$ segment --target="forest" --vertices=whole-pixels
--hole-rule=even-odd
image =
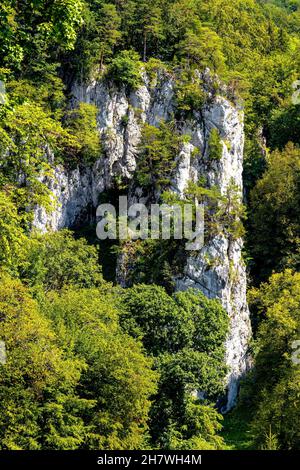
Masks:
[[[300,337],[300,83],[300,0],[69,0],[2,0],[0,7],[0,347],[5,348],[6,361],[0,354],[0,450],[123,450],[136,449],[195,450],[300,450],[300,359],[291,360]],[[241,382],[236,407],[228,413],[222,413],[228,368],[225,362],[225,346],[230,326],[227,312],[218,299],[209,299],[198,289],[176,290],[172,278],[185,260],[178,242],[140,243],[136,249],[137,266],[127,289],[118,285],[112,263],[120,247],[98,242],[93,225],[43,233],[34,228],[34,216],[37,205],[50,213],[54,210],[53,197],[42,176],[52,177],[53,164],[70,168],[92,165],[105,154],[97,127],[97,108],[91,103],[81,103],[77,109],[70,105],[73,83],[88,83],[93,80],[107,81],[130,92],[141,87],[144,72],[153,78],[161,69],[176,82],[177,115],[157,128],[145,124],[139,146],[140,161],[134,176],[136,184],[151,192],[160,191],[166,199],[175,155],[185,139],[175,133],[178,125],[207,103],[208,95],[195,77],[209,68],[214,95],[222,94],[223,85],[232,104],[242,103],[245,116],[244,173],[244,202],[234,205],[234,218],[226,215],[226,201],[219,199],[213,188],[192,185],[187,189],[191,199],[203,197],[221,210],[225,228],[233,239],[244,238],[243,256],[248,278],[248,297],[253,335],[248,348],[252,366]],[[209,144],[212,160],[219,161],[221,149],[218,133],[211,132]],[[118,181],[118,191],[126,187],[127,181]],[[197,391],[206,391],[200,399]]]

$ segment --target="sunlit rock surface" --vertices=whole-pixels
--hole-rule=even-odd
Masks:
[[[136,91],[129,93],[124,88],[120,90],[110,83],[96,82],[88,86],[75,86],[73,90],[73,103],[81,101],[95,104],[98,110],[97,122],[102,143],[103,153],[91,168],[78,168],[68,172],[61,166],[55,167],[54,176],[48,184],[53,193],[57,209],[47,215],[43,209],[37,208],[35,216],[35,226],[43,231],[75,226],[94,217],[100,194],[112,187],[115,179],[121,177],[130,180],[134,173],[138,156],[137,150],[140,139],[142,124],[146,122],[156,126],[162,120],[170,119],[176,109],[174,78],[162,72],[153,85],[144,74],[144,84]],[[235,184],[242,198],[243,146],[244,140],[242,111],[223,97],[211,95],[210,103],[179,124],[178,130],[182,134],[191,136],[189,142],[183,145],[179,154],[174,156],[177,162],[177,168],[172,180],[172,190],[181,196],[190,180],[196,182],[204,175],[209,185],[217,185],[224,195],[229,184]],[[226,344],[226,361],[229,367],[227,404],[225,410],[232,408],[236,400],[239,380],[248,368],[249,360],[247,352],[251,331],[246,296],[246,272],[242,257],[242,240],[230,241],[218,234],[197,255],[189,257],[184,272],[176,281],[178,289],[197,288],[210,298],[219,298],[229,315],[231,324],[230,334]],[[210,161],[208,154],[208,139],[212,128],[218,128],[223,144],[223,153],[220,161]],[[121,284],[126,285],[121,255],[118,266],[118,276]],[[139,192],[135,189],[134,193],[128,195],[130,200],[137,200]]]

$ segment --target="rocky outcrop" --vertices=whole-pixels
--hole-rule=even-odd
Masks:
[[[205,245],[197,255],[188,258],[187,264],[183,276],[177,279],[177,289],[198,288],[209,298],[219,298],[230,318],[230,332],[226,346],[226,361],[229,366],[227,403],[224,408],[225,412],[234,406],[237,397],[239,380],[247,370],[249,366],[248,346],[251,335],[251,327],[248,307],[246,299],[246,270],[242,257],[243,240],[232,240],[220,235],[216,236]],[[210,106],[203,110],[202,121],[198,118],[194,121],[191,143],[183,150],[174,184],[180,194],[189,180],[197,181],[201,176],[205,176],[209,187],[216,185],[224,196],[229,185],[234,185],[241,199],[243,191],[243,147],[244,143],[243,124],[243,115],[241,111],[229,103],[226,99],[218,97]],[[208,156],[207,142],[209,134],[212,128],[218,129],[223,142],[222,160],[211,163]],[[201,156],[196,160],[192,157],[195,146],[201,149]]]
[[[37,209],[35,217],[35,225],[43,231],[50,229],[55,230],[65,227],[71,227],[84,218],[88,218],[91,212],[95,214],[100,194],[111,187],[117,178],[125,178],[131,180],[135,170],[138,156],[137,149],[140,140],[142,123],[146,122],[155,126],[162,120],[169,120],[174,114],[176,107],[174,78],[163,73],[158,75],[156,83],[151,83],[147,76],[143,76],[143,84],[138,90],[127,93],[125,89],[118,89],[112,84],[98,81],[86,87],[76,86],[73,91],[74,102],[83,101],[95,104],[98,110],[97,123],[102,142],[103,153],[91,168],[78,168],[69,172],[60,166],[55,168],[55,178],[50,181],[49,185],[57,202],[57,209],[51,214],[46,214],[43,209]],[[240,109],[221,96],[213,96],[208,93],[208,103],[190,117],[182,120],[178,124],[178,132],[190,137],[175,157],[178,164],[171,183],[173,191],[181,196],[189,181],[197,182],[204,175],[209,186],[217,185],[222,194],[226,194],[226,190],[233,182],[242,198],[243,144],[243,115]],[[225,408],[230,409],[234,404],[237,395],[238,381],[245,372],[248,364],[247,349],[251,332],[248,309],[246,301],[246,273],[242,258],[242,240],[229,241],[224,235],[217,235],[197,254],[189,257],[184,272],[176,280],[178,290],[193,287],[201,289],[208,297],[220,299],[230,318],[231,327],[226,346],[226,360],[230,370],[228,377],[228,401]],[[209,158],[208,141],[212,128],[218,129],[222,142],[223,151],[220,160],[213,161]],[[209,89],[209,75],[202,77]],[[138,193],[134,191],[129,197],[136,199]]]
[[[125,88],[119,90],[114,85],[103,82],[96,82],[88,86],[74,86],[73,91],[73,105],[81,101],[96,105],[98,112],[97,121],[103,149],[103,153],[91,168],[79,168],[68,172],[61,166],[56,167],[54,177],[48,184],[53,193],[56,204],[56,210],[51,214],[46,214],[42,208],[37,209],[35,219],[35,226],[43,231],[49,229],[54,230],[75,225],[88,205],[97,206],[100,193],[111,187],[116,178],[120,177],[130,179],[135,172],[137,148],[140,139],[142,122],[147,122],[152,125],[157,125],[161,119],[168,120],[174,111],[174,82],[170,77],[162,76],[160,82],[157,86],[151,86],[148,78],[144,75],[144,84],[138,90],[127,94]]]

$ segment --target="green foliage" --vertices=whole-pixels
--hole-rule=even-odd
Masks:
[[[19,216],[18,211],[10,196],[9,192],[0,191],[0,265],[2,270],[6,270],[12,274],[16,272],[16,262],[20,257],[22,252],[22,248],[25,238],[22,228],[22,218]]]
[[[185,34],[183,40],[180,41],[177,47],[179,57],[186,61],[187,67],[194,66],[199,68],[202,70],[207,67],[211,68],[214,72],[222,72],[224,65],[224,57],[222,51],[222,41],[218,35],[208,27],[200,27],[198,30],[194,31],[188,29]]]
[[[265,170],[266,166],[266,158],[265,160],[267,149],[266,151],[264,139],[258,131],[255,136],[245,138],[244,153],[243,176],[245,191],[248,197],[251,190],[252,190],[259,178],[261,178]]]
[[[142,283],[149,284],[155,284],[163,286],[170,293],[174,292],[175,284],[173,278],[183,272],[187,257],[185,249],[185,240],[181,243],[177,240],[156,240],[149,239],[126,242],[121,248],[123,256],[123,269],[126,270],[126,281],[129,286]]]
[[[121,36],[119,29],[121,21],[121,19],[117,12],[116,7],[109,3],[104,3],[100,8],[96,10],[96,23],[97,37],[99,50],[100,68],[102,68],[103,64],[105,58],[111,55],[114,47],[117,43]]]
[[[19,281],[1,275],[0,286],[0,319],[1,323],[0,340],[5,342],[8,362],[0,365],[1,370],[0,381],[1,413],[0,448],[10,450],[37,449],[68,450],[83,448],[96,449],[138,449],[146,446],[148,413],[150,405],[150,396],[156,391],[156,375],[151,369],[152,362],[143,353],[140,343],[126,335],[119,326],[115,295],[110,286],[104,286],[101,290],[70,288],[57,293],[51,292],[41,300],[39,307]]]
[[[203,88],[201,80],[197,76],[184,73],[179,78],[177,81],[177,91],[176,95],[177,103],[178,110],[189,115],[194,111],[198,111],[199,112],[202,108],[207,98]]]
[[[90,412],[85,415],[88,425],[85,446],[90,449],[144,449],[146,436],[148,412],[150,405],[150,397],[156,390],[156,375],[151,369],[152,361],[143,354],[140,344],[123,332],[118,323],[117,295],[109,285],[102,289],[79,290],[75,288],[66,289],[60,293],[49,293],[43,307],[47,315],[51,319],[60,342],[69,357],[78,357],[87,364],[81,378],[79,390],[83,397],[92,401],[94,405]]]
[[[245,233],[243,222],[246,217],[245,207],[242,202],[242,197],[239,188],[231,180],[224,194],[220,193],[219,189],[215,186],[208,188],[201,184],[189,183],[186,189],[185,194],[187,201],[193,202],[196,198],[199,203],[203,204],[206,208],[204,212],[205,220],[205,236],[207,240],[222,233],[225,237],[231,241],[237,240],[243,237]]]
[[[108,72],[108,77],[113,79],[120,85],[124,85],[130,88],[137,88],[141,83],[141,64],[139,60],[139,56],[136,52],[131,50],[127,51],[126,50],[121,52],[113,58],[109,67]]]
[[[18,205],[28,211],[38,204],[50,210],[51,204],[50,192],[44,182],[44,178],[53,175],[49,161],[52,153],[58,157],[65,146],[76,148],[76,142],[62,126],[59,122],[52,118],[50,112],[43,109],[41,105],[37,103],[27,101],[12,107],[7,106],[0,118],[0,132],[1,136],[0,151],[1,172],[0,185],[7,184],[15,184],[19,188],[15,191],[18,196]]]
[[[41,82],[37,80],[19,79],[12,79],[6,82],[6,92],[7,90],[6,99],[8,105],[15,106],[26,103],[37,104],[52,118],[56,120],[60,119],[63,113],[64,108],[66,104],[65,87],[61,79],[55,75],[49,74],[46,80]]]
[[[213,128],[210,133],[209,140],[208,138],[209,158],[212,160],[219,160],[222,158],[223,150],[223,146],[218,129],[214,128]]]
[[[252,419],[252,409],[247,401],[244,406],[241,405],[242,397],[240,400],[236,408],[231,411],[224,416],[223,427],[221,434],[225,442],[227,450],[252,450],[256,448],[253,445],[252,435],[250,431],[250,422]],[[240,397],[243,395],[244,390],[242,381]]]
[[[89,246],[85,239],[74,240],[71,232],[64,230],[59,232],[33,236],[25,241],[24,246],[24,256],[20,263],[20,273],[22,278],[31,286],[36,289],[41,288],[45,291],[54,290],[59,290],[68,285],[72,285],[81,288],[86,288],[101,285],[102,281],[101,267],[99,265],[97,249],[93,246]]]
[[[77,30],[82,23],[83,5],[85,4],[80,0],[52,0],[46,3],[41,1],[30,4],[22,3],[18,5],[8,0],[5,0],[1,5],[0,16],[1,14],[1,27],[0,31],[1,49],[1,61],[5,67],[12,68],[12,71],[20,71],[22,67],[31,68],[30,72],[44,73],[42,65],[48,65],[49,58],[53,55],[53,47],[63,50],[70,50],[74,48],[77,34]]]
[[[81,399],[74,393],[84,366],[80,359],[73,357],[66,357],[64,353],[58,346],[57,340],[50,323],[40,312],[37,304],[31,298],[20,282],[2,275],[0,282],[0,318],[1,324],[0,339],[5,342],[7,354],[7,362],[0,366],[1,371],[0,378],[0,449],[5,450],[71,449],[78,448],[84,440],[84,425],[83,416],[92,404],[89,400]]]
[[[73,49],[76,38],[76,28],[82,24],[82,18],[83,4],[82,0],[59,0],[54,2],[51,11],[51,22],[48,27],[44,22],[41,26],[41,30],[46,34],[50,33],[50,37],[58,42],[58,44],[63,46],[66,50]]]
[[[198,350],[201,352],[205,352],[223,361],[224,345],[224,338],[226,335],[228,328],[228,318],[227,314],[220,304],[218,300],[207,299],[202,293],[195,289],[191,289],[184,292],[177,292],[174,297],[178,305],[190,318],[194,324],[194,329],[192,339],[193,348]]]
[[[266,450],[273,451],[279,450],[279,448],[277,436],[272,433],[272,429],[270,425],[270,429],[269,432],[265,434],[265,443],[262,448],[262,450]]]
[[[146,72],[150,79],[151,83],[152,86],[155,87],[157,75],[162,72],[167,74],[169,72],[167,64],[166,64],[160,60],[155,58],[151,58],[144,64],[144,68]]]
[[[167,351],[175,352],[183,348],[187,341],[188,318],[186,312],[179,310],[175,301],[165,291],[162,287],[156,286],[135,286],[129,290],[124,292],[122,296],[122,301],[129,314],[124,316],[124,324],[135,333],[139,337],[143,337],[143,343],[145,347],[151,354],[158,355]]]
[[[217,221],[220,223],[223,232],[227,238],[231,241],[241,239],[245,235],[244,222],[247,218],[246,209],[243,203],[241,194],[240,189],[234,182],[235,181],[230,181],[226,189],[225,193],[222,197],[221,203],[218,209],[216,216]]]
[[[205,406],[203,402],[192,398],[196,391],[204,391],[207,400],[211,399],[211,404],[223,391],[226,368],[224,364],[224,343],[228,328],[228,316],[217,301],[207,299],[200,291],[192,290],[175,294],[171,297],[161,287],[138,285],[122,293],[121,302],[123,306],[122,324],[124,328],[137,338],[141,338],[148,353],[156,357],[155,364],[160,375],[158,392],[151,409],[151,424],[150,429],[153,443],[163,448],[195,448],[201,440],[201,446],[211,444],[213,449],[221,445],[222,440],[216,436],[219,425],[219,415],[212,409]]]
[[[298,145],[300,144],[300,138],[299,140],[300,130],[300,110],[299,105],[292,105],[288,104],[283,107],[273,111],[269,124],[270,128],[270,146],[273,148],[278,148],[282,151],[289,142],[292,142]]]
[[[175,354],[166,354],[159,356],[156,362],[160,375],[158,394],[151,410],[151,433],[154,444],[164,448],[170,448],[172,445],[172,440],[174,428],[180,432],[183,439],[191,440],[199,437],[197,432],[193,427],[189,429],[190,421],[188,410],[191,397],[197,395],[197,391],[208,390],[212,393],[221,393],[223,385],[221,379],[225,374],[225,368],[221,366],[220,362],[205,354],[194,350],[186,348]],[[195,399],[194,415],[196,419],[197,415],[203,412],[202,406],[209,403],[208,399],[205,400]],[[216,413],[215,420],[212,426],[216,432],[219,428],[217,419],[219,417]],[[209,433],[202,435],[203,440],[209,441],[210,438]],[[213,407],[213,399],[209,404]],[[184,430],[188,431],[185,433],[181,432]]]
[[[187,402],[185,414],[185,424],[177,430],[176,428],[170,430],[169,442],[166,446],[173,450],[219,450],[224,449],[224,441],[218,434],[222,426],[221,424],[223,417],[212,407],[204,405],[200,405],[197,401],[190,398]]]
[[[249,237],[252,255],[256,264],[256,271],[263,280],[275,269],[280,270],[289,267],[299,268],[299,177],[300,151],[290,143],[282,152],[278,151],[273,152],[268,159],[267,168],[263,176],[258,182],[251,195],[251,233]]]
[[[48,212],[53,209],[55,202],[47,186],[47,180],[53,176],[53,163],[64,162],[74,164],[81,160],[86,163],[92,163],[101,153],[100,137],[97,128],[96,109],[93,105],[81,103],[77,109],[68,112],[63,126],[61,120],[64,113],[65,101],[61,81],[53,78],[51,81],[52,89],[45,85],[34,88],[33,84],[25,80],[9,82],[7,103],[1,107],[0,120],[0,161],[1,165],[0,186],[11,185],[16,186],[14,196],[19,208],[25,210],[28,216],[36,205],[44,206]]]
[[[299,448],[299,409],[299,386],[300,382],[299,365],[292,360],[293,356],[297,358],[297,352],[293,347],[293,342],[299,340],[300,324],[299,308],[300,296],[300,274],[288,270],[280,274],[276,274],[271,277],[268,283],[262,285],[260,289],[252,290],[250,298],[251,302],[256,304],[259,312],[264,318],[259,328],[256,347],[253,391],[256,410],[253,419],[252,427],[254,432],[256,445],[260,445],[265,448],[275,447],[288,450]]]
[[[157,0],[150,2],[147,0],[141,0],[135,4],[135,19],[137,27],[135,31],[137,42],[140,39],[143,46],[143,59],[145,63],[147,57],[148,43],[163,38],[163,25],[162,16],[161,1]]]
[[[71,135],[73,135],[78,143],[79,153],[85,163],[92,163],[101,155],[101,149],[100,136],[97,127],[97,108],[93,105],[86,103],[80,103],[79,107],[69,112],[68,117],[68,130]]]
[[[226,94],[236,104],[238,95],[244,99],[246,129],[245,172],[246,195],[250,197],[248,251],[253,260],[254,282],[267,279],[273,270],[283,271],[287,266],[299,271],[299,148],[299,105],[292,104],[293,82],[299,77],[300,19],[299,0],[152,0],[56,0],[19,3],[3,0],[0,7],[0,78],[6,82],[5,104],[0,105],[0,337],[7,345],[8,363],[0,366],[0,448],[5,449],[139,449],[149,445],[148,432],[153,447],[173,449],[219,449],[225,445],[219,436],[221,420],[213,405],[222,392],[224,383],[224,344],[229,319],[219,304],[194,291],[174,294],[174,276],[180,272],[186,260],[184,249],[173,241],[164,242],[150,241],[126,245],[130,283],[157,283],[166,288],[150,285],[121,291],[103,282],[96,249],[65,231],[43,235],[30,232],[34,207],[41,205],[49,212],[56,203],[45,182],[53,176],[52,164],[92,164],[101,154],[95,107],[83,103],[71,111],[66,99],[73,83],[99,78],[114,82],[128,94],[142,84],[142,73],[146,73],[153,89],[158,75],[167,76],[175,83],[177,105],[174,122],[162,122],[156,127],[145,124],[142,131],[135,182],[154,196],[169,188],[177,157],[186,138],[179,135],[182,121],[202,112],[216,94]],[[243,389],[254,416],[251,431],[254,447],[264,449],[297,449],[299,445],[299,370],[291,361],[293,340],[299,340],[299,274],[288,271],[271,276],[269,283],[250,293],[257,340],[254,345],[255,368]],[[224,194],[200,181],[186,188],[185,201],[202,202],[206,208],[206,236],[211,237],[223,234],[231,243],[244,235],[245,212],[239,188],[230,183]],[[212,129],[208,142],[207,167],[220,160],[223,144],[217,129]],[[227,92],[218,80],[216,74],[227,82]],[[196,391],[206,393],[203,400],[196,398]],[[165,193],[167,200],[175,196]]]
[[[184,141],[184,137],[178,135],[174,122],[167,122],[161,121],[158,128],[148,124],[143,125],[141,140],[139,147],[139,156],[136,173],[136,179],[138,184],[153,191],[158,190],[163,190],[169,186],[172,174],[176,166],[176,158],[180,150],[180,147]]]

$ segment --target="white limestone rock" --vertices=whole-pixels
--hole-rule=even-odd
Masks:
[[[140,140],[142,123],[146,122],[152,125],[158,125],[160,120],[166,120],[171,117],[176,107],[174,85],[174,78],[161,72],[158,77],[155,86],[151,85],[147,76],[143,76],[143,84],[139,89],[128,94],[125,89],[117,89],[112,83],[96,82],[88,86],[75,86],[73,90],[74,104],[80,101],[95,104],[98,110],[97,122],[103,148],[103,153],[91,168],[78,168],[69,172],[61,166],[55,167],[55,178],[48,183],[57,202],[57,209],[51,214],[46,214],[44,210],[38,208],[35,215],[35,226],[44,231],[50,229],[54,230],[75,225],[97,207],[100,194],[111,187],[115,177],[124,177],[130,180],[134,173],[138,157],[137,148]],[[189,142],[183,145],[179,155],[175,156],[177,163],[177,168],[172,181],[172,189],[182,196],[189,181],[197,182],[199,178],[205,176],[209,185],[217,185],[224,195],[229,184],[234,183],[242,196],[243,147],[244,143],[243,112],[223,97],[214,97],[210,105],[194,113],[193,117],[181,123],[180,133],[191,136]],[[247,369],[249,360],[247,350],[251,332],[248,307],[246,301],[246,272],[242,257],[242,240],[230,242],[222,236],[217,236],[194,257],[189,258],[183,276],[177,279],[177,289],[200,288],[209,298],[219,298],[227,311],[230,318],[231,327],[226,346],[226,361],[230,369],[228,377],[228,402],[225,408],[230,409],[235,403],[239,380]],[[217,128],[223,141],[223,153],[220,161],[211,161],[209,157],[208,140],[212,128]],[[128,196],[135,201],[142,192],[138,190]],[[121,257],[118,266],[119,273],[123,273]],[[126,280],[121,278],[121,283],[125,286]]]

